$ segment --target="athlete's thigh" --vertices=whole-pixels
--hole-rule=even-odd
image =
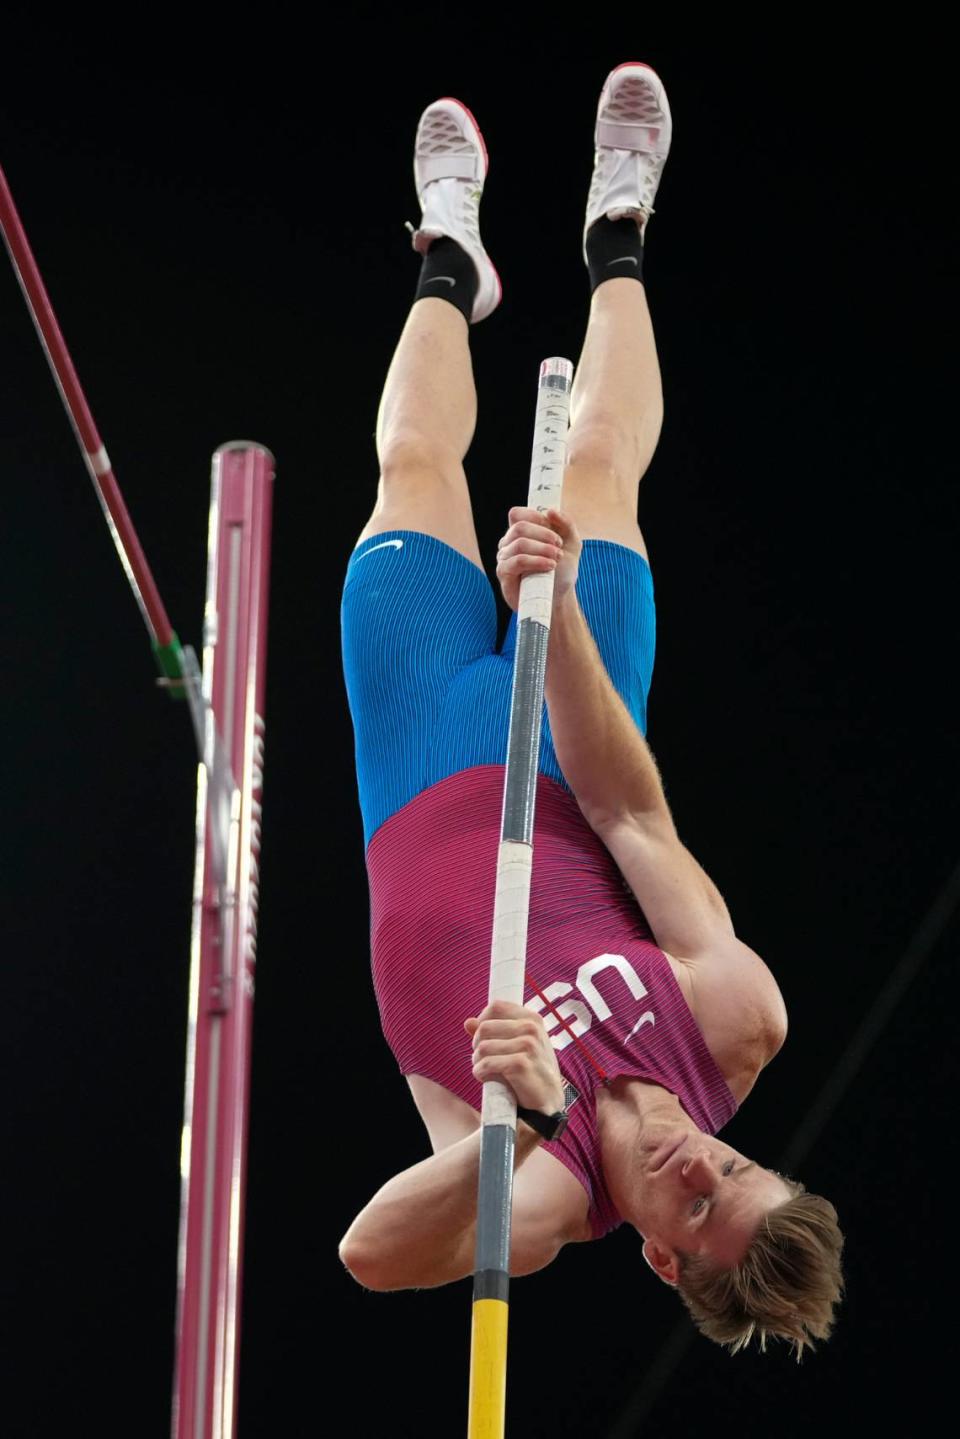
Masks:
[[[493,655],[496,641],[496,605],[487,575],[452,546],[424,532],[396,530],[375,533],[362,541],[350,557],[342,598],[341,621],[344,674],[354,730],[358,785],[367,841],[377,827],[434,780],[434,753],[443,728],[449,693],[457,678],[480,660]]]
[[[381,475],[376,505],[358,540],[357,544],[383,533],[405,530],[424,533],[456,549],[479,568],[483,568],[473,517],[466,477],[461,467],[457,467],[459,472],[447,474],[431,469],[407,469],[402,476]]]
[[[645,552],[615,538],[584,538],[577,585],[577,597],[611,681],[642,733],[646,732],[647,703],[655,658],[656,620],[653,578]]]
[[[573,521],[582,539],[604,540],[634,549],[649,562],[646,544],[636,517],[636,504],[608,502],[588,486],[582,488],[565,479],[562,509]]]
[[[649,565],[641,551],[613,540],[588,538],[583,541],[576,595],[609,677],[641,733],[646,734],[647,704],[654,663],[656,623],[653,581]],[[557,761],[549,719],[549,709],[544,707],[538,768],[542,774],[570,789]],[[502,659],[513,662],[516,640],[516,614],[511,616],[501,653]]]

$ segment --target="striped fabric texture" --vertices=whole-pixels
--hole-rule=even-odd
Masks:
[[[676,1095],[699,1129],[714,1134],[733,1116],[737,1105],[693,1018],[666,957],[654,943],[648,925],[608,851],[587,824],[570,792],[543,774],[538,779],[525,1003],[543,1015],[565,1079],[578,1091],[565,1135],[547,1147],[578,1179],[587,1194],[595,1238],[622,1222],[604,1185],[594,1091],[606,1080],[626,1074],[660,1085]],[[423,791],[378,828],[366,853],[370,886],[373,975],[384,1033],[402,1072],[424,1075],[480,1110],[481,1088],[472,1077],[470,1044],[462,1020],[486,1005],[504,767],[490,764],[458,772]]]
[[[344,675],[354,728],[358,786],[366,845],[382,824],[427,788],[471,766],[505,763],[516,629],[514,615],[500,651],[496,649],[497,613],[493,591],[486,574],[455,549],[423,533],[398,530],[370,537],[355,549],[348,565],[341,612]],[[655,613],[651,572],[643,557],[627,547],[604,541],[585,541],[580,567],[577,596],[611,679],[642,733],[646,726],[646,705],[654,661]],[[565,788],[545,715],[538,771]]]

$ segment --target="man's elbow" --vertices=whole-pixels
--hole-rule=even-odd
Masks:
[[[472,1270],[470,1258],[459,1253],[446,1254],[434,1248],[425,1253],[410,1245],[385,1245],[353,1236],[348,1232],[339,1245],[339,1257],[349,1273],[364,1288],[378,1292],[393,1292],[407,1289],[436,1287],[466,1277]]]
[[[412,1288],[411,1284],[405,1284],[396,1271],[396,1265],[391,1265],[389,1253],[380,1245],[374,1245],[347,1230],[340,1242],[340,1260],[348,1274],[366,1289],[375,1289],[384,1295],[392,1289],[403,1289]]]
[[[339,1247],[339,1257],[349,1274],[364,1288],[375,1291],[384,1292],[409,1286],[393,1281],[384,1255],[364,1242],[351,1236],[349,1232],[341,1241]]]

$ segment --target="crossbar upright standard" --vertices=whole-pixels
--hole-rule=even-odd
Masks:
[[[5,177],[0,168],[0,230],[126,574],[145,623],[169,694],[188,701],[200,753],[185,1109],[181,1156],[182,1191],[173,1439],[231,1439],[235,1433],[250,1055],[259,883],[267,610],[274,459],[264,447],[244,440],[223,446],[214,453],[209,533],[203,676],[191,647],[182,647],[172,628],[82,388]]]
[[[255,974],[264,747],[264,709],[273,458],[263,447],[238,441],[215,452],[212,477],[203,667],[206,756],[198,771],[197,836],[184,1119],[181,1152],[181,1206],[176,1369],[172,1439],[230,1439],[235,1434],[251,1040]],[[228,803],[219,807],[209,802],[208,782],[227,786]]]
[[[524,577],[520,588],[512,697],[492,935],[489,999],[523,1003],[536,787],[547,653],[554,585],[553,571]],[[516,1128],[516,1101],[511,1089],[495,1080],[483,1085],[482,1128],[474,1279],[468,1439],[502,1439],[505,1429],[507,1334],[512,1195]],[[565,464],[573,365],[563,358],[545,360],[540,368],[528,504],[542,512],[560,505]]]

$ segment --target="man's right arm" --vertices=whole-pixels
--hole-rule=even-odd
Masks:
[[[340,1244],[340,1257],[353,1276],[366,1287],[380,1291],[441,1285],[471,1275],[474,1265],[478,1179],[482,1129],[478,1128],[474,1133],[398,1175],[382,1187],[352,1223]],[[562,1241],[558,1240],[550,1253],[550,1234],[533,1235],[526,1225],[514,1232],[511,1271],[514,1275],[539,1268],[553,1258]],[[540,1142],[538,1134],[523,1123],[517,1123],[515,1165],[520,1166]]]
[[[341,1259],[360,1284],[379,1290],[438,1286],[473,1273],[482,1128],[389,1180],[357,1217],[340,1244]],[[495,1078],[511,1087],[520,1105],[549,1114],[563,1107],[564,1085],[554,1050],[541,1018],[522,1006],[498,1001],[464,1023],[473,1047],[472,1075],[480,1084]],[[517,1202],[521,1186],[515,1185],[511,1251],[511,1274],[526,1274],[547,1265],[571,1235],[575,1208],[569,1187],[549,1186],[536,1194],[534,1204]],[[537,1131],[518,1121],[514,1154],[516,1170],[541,1143]],[[575,1183],[572,1190],[583,1196]]]

